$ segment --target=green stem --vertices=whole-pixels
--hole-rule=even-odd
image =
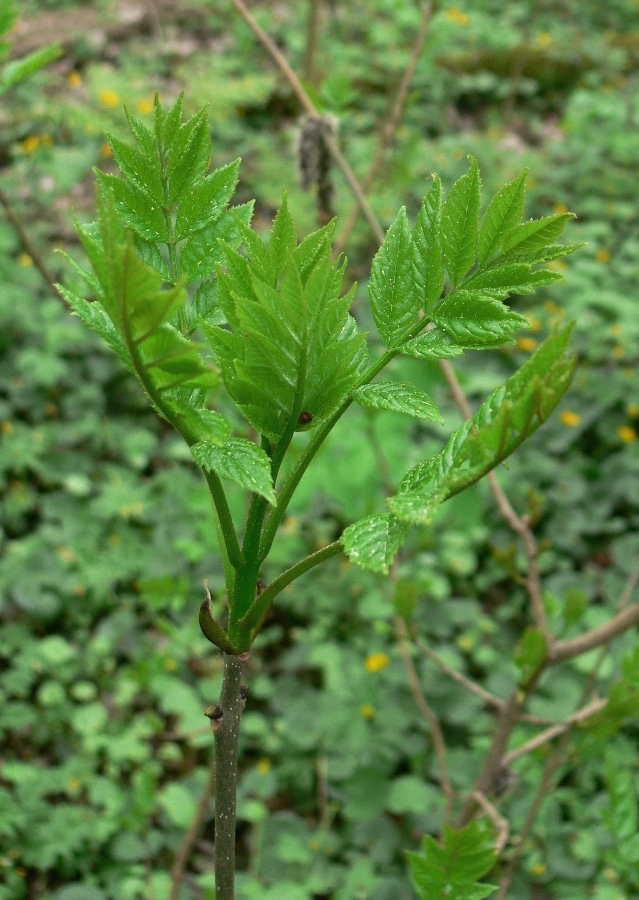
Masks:
[[[226,495],[218,475],[212,471],[205,471],[206,480],[218,515],[220,528],[224,538],[224,544],[229,561],[236,571],[244,565],[244,557],[236,533]]]
[[[370,382],[392,359],[400,353],[401,345],[388,350],[362,375],[349,394],[332,416],[320,426],[304,452],[294,467],[280,492],[277,505],[268,518],[263,532],[260,550],[260,562],[268,556],[278,528],[290,501],[300,481],[313,458],[337,422],[350,406],[353,401],[354,391],[359,387]],[[418,334],[430,321],[426,317],[409,327],[399,341],[400,345]]]
[[[276,596],[290,584],[310,569],[341,552],[343,548],[341,540],[337,540],[300,561],[280,575],[269,584],[256,599],[250,609],[238,623],[241,628],[250,630],[252,638],[259,631],[267,615]]]

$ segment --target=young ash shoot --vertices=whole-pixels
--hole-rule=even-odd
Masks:
[[[225,654],[225,675],[215,733],[218,786],[216,809],[216,888],[218,900],[233,898],[238,725],[242,707],[240,668],[279,592],[311,568],[338,554],[374,572],[387,573],[411,526],[430,522],[441,504],[483,477],[518,448],[549,417],[570,384],[576,361],[568,353],[571,325],[558,327],[528,361],[486,400],[435,456],[421,461],[405,474],[397,492],[375,513],[348,526],[339,539],[299,562],[264,587],[260,576],[292,496],[327,436],[354,402],[369,409],[398,411],[425,421],[444,422],[432,398],[412,384],[391,380],[385,371],[393,358],[452,359],[468,351],[507,345],[528,321],[508,307],[508,299],[563,279],[545,265],[576,248],[556,243],[571,215],[566,213],[523,223],[525,172],[500,189],[481,216],[481,179],[475,158],[446,196],[436,174],[413,226],[402,208],[372,263],[369,286],[372,317],[386,348],[378,354],[349,312],[355,289],[343,293],[345,260],[332,260],[333,221],[300,242],[285,197],[266,241],[251,228],[253,203],[230,206],[238,179],[239,159],[209,174],[210,138],[206,109],[183,123],[182,100],[166,111],[156,98],[153,130],[127,112],[133,143],[110,139],[120,177],[97,172],[97,222],[77,228],[92,270],[68,260],[86,284],[92,300],[60,287],[76,314],[109,344],[140,384],[154,410],[184,438],[211,492],[229,602],[227,621],[215,621],[209,599],[201,605],[200,622],[204,635]],[[443,849],[427,840],[424,857],[411,856],[413,871],[423,897],[485,897],[491,888],[477,883],[493,864],[482,831],[474,826],[447,834]],[[248,511],[245,522],[234,521],[225,490],[229,481],[247,491]],[[239,430],[217,410],[224,391],[247,423]],[[465,865],[448,876],[449,859]],[[283,465],[295,442],[294,463]],[[304,441],[294,441],[297,432],[309,432]]]

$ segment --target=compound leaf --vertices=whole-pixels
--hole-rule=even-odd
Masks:
[[[492,869],[496,860],[496,854],[486,830],[481,822],[476,821],[458,831],[444,825],[444,837],[442,846],[429,835],[424,836],[422,854],[407,853],[414,883],[421,900],[482,900],[492,894],[497,887],[477,881]]]

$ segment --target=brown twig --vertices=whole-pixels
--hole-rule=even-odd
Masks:
[[[315,85],[317,81],[317,51],[319,42],[320,22],[322,0],[309,0],[309,5],[307,25],[307,35],[303,69],[305,80],[310,84]]]
[[[242,0],[231,0],[238,12],[276,63],[287,80],[304,109],[310,117],[321,120],[321,116],[299,79],[280,50],[272,39],[259,25],[249,11]],[[384,238],[384,232],[368,201],[356,176],[340,150],[336,140],[333,135],[326,133],[325,141],[335,162],[341,170],[359,205],[362,212],[369,223],[380,244]]]
[[[555,644],[550,657],[551,663],[556,663],[570,659],[587,651],[607,643],[632,627],[639,624],[639,602],[616,615],[610,621],[575,638],[565,641],[559,641]]]
[[[494,900],[504,900],[511,883],[515,871],[533,828],[542,803],[553,787],[555,775],[561,764],[572,733],[572,727],[565,731],[555,749],[547,759],[542,777],[520,834],[513,854],[500,880],[499,891]],[[608,645],[601,646],[601,648],[594,666],[585,685],[578,702],[578,707],[585,703],[595,683],[598,673],[607,653]],[[639,580],[639,566],[630,576],[617,605],[617,612],[621,613],[628,602]]]
[[[474,799],[490,819],[495,829],[496,833],[495,850],[498,855],[502,852],[508,840],[509,832],[509,822],[503,817],[502,817],[494,806],[483,794],[478,791],[474,791],[472,795]]]
[[[380,132],[375,155],[362,181],[362,189],[366,194],[370,189],[379,173],[387,151],[392,142],[404,111],[407,95],[420,59],[432,17],[437,8],[438,0],[432,2],[423,6],[421,22],[410,54],[407,66],[404,72],[387,122]],[[348,241],[359,216],[359,210],[357,205],[353,205],[348,213],[337,237],[335,247],[335,255],[342,253]]]
[[[197,805],[195,814],[185,834],[175,859],[171,872],[172,881],[169,900],[178,900],[180,887],[185,875],[185,871],[194,848],[199,838],[209,810],[212,797],[215,791],[215,758],[212,753],[208,769],[208,775],[204,790]]]
[[[424,697],[417,672],[412,658],[406,625],[402,617],[396,617],[395,624],[399,647],[406,670],[412,695],[416,704],[429,726],[435,752],[438,762],[440,782],[446,800],[445,823],[449,821],[455,798],[455,793],[449,780],[447,760],[447,751],[440,723],[437,716]]]
[[[67,303],[66,299],[62,295],[57,288],[54,277],[49,270],[42,256],[33,243],[28,233],[20,216],[15,209],[9,197],[3,189],[0,189],[0,203],[3,207],[7,218],[15,230],[20,240],[25,251],[31,258],[33,263],[40,273],[52,293],[58,298]]]
[[[502,760],[502,766],[506,767],[519,758],[540,747],[569,730],[575,724],[589,718],[604,708],[608,701],[604,698],[596,698],[584,708],[569,716],[564,722],[556,724],[505,755]]]
[[[430,648],[418,639],[414,641],[422,653],[438,665],[444,673],[478,697],[486,704],[500,710],[505,707],[507,702],[490,693],[463,674],[454,669],[444,662],[442,658]]]

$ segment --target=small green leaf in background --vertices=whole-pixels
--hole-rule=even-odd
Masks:
[[[473,265],[477,255],[479,235],[479,222],[481,183],[478,165],[475,157],[469,157],[470,161],[469,171],[456,182],[451,189],[443,208],[441,240],[444,259],[453,287],[457,286]]]
[[[362,406],[374,409],[401,412],[418,418],[444,423],[443,417],[429,396],[424,392],[408,383],[390,382],[381,382],[362,386],[354,391],[354,399]]]
[[[394,515],[385,513],[370,516],[359,520],[346,528],[342,535],[342,540],[345,552],[351,561],[363,567],[383,574],[387,574],[395,555],[406,535],[406,526],[398,521]]]
[[[514,656],[515,661],[521,672],[521,681],[523,685],[527,684],[530,679],[545,659],[547,650],[545,637],[542,631],[536,628],[531,627],[526,629],[515,649]]]
[[[423,851],[421,855],[409,852],[408,856],[414,884],[421,900],[481,900],[488,897],[496,890],[496,886],[480,883],[479,879],[491,871],[496,859],[496,854],[486,830],[481,822],[475,821],[459,832],[445,825],[443,846],[427,834],[423,840]]]
[[[370,306],[375,323],[387,346],[392,347],[396,345],[407,328],[415,320],[421,304],[421,297],[414,287],[411,263],[411,233],[405,208],[404,206],[389,229],[383,242],[372,263],[369,285]]]
[[[272,504],[277,503],[272,481],[270,460],[264,451],[250,441],[243,439],[230,439],[222,447],[206,441],[197,443],[191,448],[196,462],[207,470],[215,471],[219,476],[234,482],[244,488],[265,497]]]

